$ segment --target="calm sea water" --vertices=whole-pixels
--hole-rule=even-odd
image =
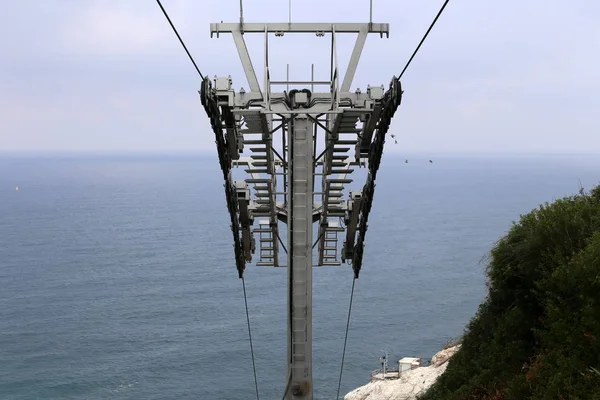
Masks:
[[[220,172],[215,156],[158,156],[30,157],[0,156],[0,399],[253,399],[254,386],[241,283],[237,277]],[[425,156],[411,156],[409,162],[386,155],[382,163],[367,239],[363,269],[356,287],[342,388],[343,393],[367,382],[370,371],[379,367],[378,357],[388,350],[392,361],[404,356],[430,357],[450,338],[459,336],[486,293],[482,260],[494,242],[508,230],[512,221],[541,203],[578,191],[580,181],[587,189],[600,182],[600,156],[437,157],[432,165]],[[245,272],[261,399],[281,398],[285,383],[286,341],[286,270],[251,266]],[[316,399],[335,399],[352,275],[349,267],[314,269],[314,371]]]

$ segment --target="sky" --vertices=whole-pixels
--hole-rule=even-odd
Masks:
[[[0,151],[67,152],[92,151],[125,151],[147,152],[180,151],[214,152],[214,137],[197,93],[201,81],[155,1],[59,0],[22,0],[3,4],[0,37]],[[600,3],[596,0],[452,0],[403,78],[404,97],[389,130],[398,137],[398,145],[388,142],[388,152],[466,153],[600,153],[600,132],[596,114],[600,106]],[[389,83],[392,76],[398,75],[444,0],[373,0],[373,21],[390,23],[390,37],[381,39],[375,33],[368,38],[351,90]],[[204,75],[232,76],[234,89],[248,88],[231,35],[210,38],[209,23],[239,21],[239,0],[162,0],[165,7]],[[288,62],[292,79],[309,79],[311,62],[315,64],[316,79],[327,79],[330,40],[309,35],[287,35],[282,38],[271,37],[270,66],[272,79],[284,79]],[[369,22],[369,0],[292,0],[292,22]],[[289,9],[287,0],[243,0],[245,22],[287,22]],[[263,78],[263,36],[245,35],[260,82]],[[340,66],[346,65],[355,38],[348,34],[338,40]]]

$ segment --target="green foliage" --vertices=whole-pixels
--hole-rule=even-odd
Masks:
[[[489,294],[466,329],[461,348],[449,362],[447,370],[421,399],[425,400],[502,399],[563,399],[600,400],[600,185],[588,193],[584,192],[546,204],[521,217],[491,251],[491,258],[487,271],[489,279]]]

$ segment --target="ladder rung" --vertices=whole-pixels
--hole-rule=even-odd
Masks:
[[[348,155],[346,154],[334,154],[331,156],[332,160],[344,160],[348,158]]]
[[[351,179],[339,179],[331,178],[326,181],[330,184],[334,183],[341,184],[348,184],[354,181]]]
[[[331,174],[349,174],[353,172],[355,170],[351,169],[332,169],[331,172]],[[256,166],[256,163],[255,164]]]
[[[246,173],[257,174],[262,173],[266,173],[269,171],[266,169],[246,169],[245,171]]]
[[[246,183],[270,183],[272,179],[268,178],[250,178],[245,180]]]

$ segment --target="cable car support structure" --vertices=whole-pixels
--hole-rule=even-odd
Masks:
[[[288,324],[287,379],[284,399],[313,400],[312,357],[312,267],[351,265],[354,277],[352,291],[361,271],[366,233],[387,132],[402,98],[400,79],[446,6],[446,1],[399,76],[392,78],[388,86],[370,85],[363,91],[350,89],[368,33],[389,37],[389,24],[382,23],[245,23],[240,5],[240,23],[211,23],[210,35],[232,34],[250,91],[234,91],[231,76],[203,76],[161,3],[156,0],[201,78],[200,101],[211,123],[224,182],[225,196],[233,239],[235,262],[239,278],[243,279],[246,267],[258,252],[257,266],[287,267],[288,273]],[[319,37],[329,36],[331,53],[329,79],[291,80],[272,80],[269,65],[269,38],[289,34],[313,34]],[[244,38],[248,34],[264,35],[264,79],[261,87]],[[343,78],[338,65],[336,42],[339,34],[356,33],[357,38]],[[361,190],[347,190],[356,168],[366,168],[367,176]],[[242,167],[249,176],[244,179],[233,179],[233,167]],[[286,227],[287,247],[281,239],[280,224]],[[323,140],[322,151],[317,152],[319,139]],[[258,386],[255,373],[256,393],[258,398]]]

